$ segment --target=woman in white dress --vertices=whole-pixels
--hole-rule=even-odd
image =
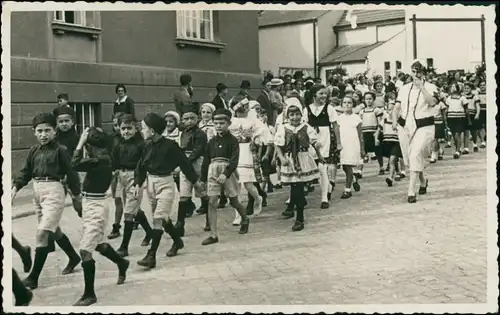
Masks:
[[[435,134],[434,121],[435,107],[438,103],[438,91],[435,85],[424,80],[424,67],[422,62],[415,60],[411,66],[413,82],[406,83],[400,90],[393,113],[393,129],[398,131],[398,137],[400,142],[403,158],[409,170],[408,203],[416,203],[416,189],[417,179],[420,179],[420,187],[418,193],[422,195],[427,193],[428,182],[423,173],[426,159],[429,155],[432,142]]]
[[[240,151],[237,170],[240,182],[254,199],[254,214],[259,215],[262,210],[262,198],[254,184],[255,182],[262,183],[262,177],[260,171],[260,164],[257,147],[270,141],[266,137],[266,126],[254,115],[249,115],[249,100],[240,96],[236,96],[231,103],[231,107],[235,114],[231,121],[229,128],[230,133],[238,139]],[[234,225],[239,225],[241,221],[241,216],[235,210],[235,219],[233,222]]]
[[[344,112],[339,116],[337,121],[339,125],[340,135],[340,141],[343,149],[340,152],[340,162],[346,175],[346,180],[344,192],[341,196],[342,199],[346,199],[352,197],[351,186],[353,186],[356,192],[360,190],[360,186],[353,172],[354,168],[365,155],[362,130],[361,128],[362,122],[361,118],[353,112],[354,103],[352,97],[344,97],[343,102],[343,108]]]

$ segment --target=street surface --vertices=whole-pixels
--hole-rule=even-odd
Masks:
[[[306,228],[300,232],[291,232],[293,219],[283,220],[280,215],[287,197],[287,189],[278,190],[268,198],[269,205],[258,218],[251,221],[249,235],[238,235],[238,228],[231,225],[234,211],[228,207],[219,211],[219,244],[202,247],[201,242],[208,234],[203,231],[204,217],[197,215],[187,220],[185,246],[177,257],[167,258],[165,254],[172,242],[164,236],[158,254],[157,268],[150,271],[143,271],[136,262],[144,256],[147,249],[139,246],[144,234],[142,230],[135,231],[131,241],[130,254],[131,265],[126,283],[120,286],[116,285],[117,271],[115,265],[96,253],[96,292],[100,306],[141,305],[296,304],[479,303],[486,303],[487,259],[486,155],[485,150],[454,161],[448,148],[445,159],[427,169],[429,181],[428,195],[419,196],[416,204],[406,203],[407,179],[387,187],[373,160],[365,169],[365,176],[361,182],[362,190],[346,201],[340,199],[344,183],[342,170],[329,209],[319,210],[319,187],[307,197],[309,205],[306,211]],[[83,292],[83,273],[80,266],[73,275],[59,275],[67,262],[64,253],[58,248],[48,259],[31,305],[38,306],[70,306]],[[13,232],[22,243],[34,247],[36,219],[35,215],[13,220]],[[60,225],[77,249],[82,230],[80,220],[71,208],[67,208]],[[13,265],[23,279],[21,262],[17,254],[13,252]],[[121,241],[119,238],[109,242],[117,249]],[[143,208],[149,216],[149,206]],[[21,207],[30,208],[29,204]]]

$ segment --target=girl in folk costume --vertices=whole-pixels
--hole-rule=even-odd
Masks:
[[[447,111],[446,100],[447,96],[446,94],[442,94],[439,100],[439,104],[435,106],[435,135],[434,140],[432,146],[432,151],[431,156],[430,163],[436,163],[437,160],[443,160],[444,150],[440,146],[439,139],[445,139],[448,128],[447,119]]]
[[[396,103],[391,103],[388,103],[387,111],[385,111],[383,115],[381,120],[381,124],[380,128],[378,132],[382,131],[383,137],[382,150],[383,156],[389,158],[389,165],[388,176],[385,181],[389,187],[392,187],[394,181],[395,181],[398,170],[398,162],[402,157],[397,131],[393,129],[392,112]],[[401,159],[401,169],[404,170],[404,164]]]
[[[423,174],[426,159],[429,154],[429,150],[434,137],[435,130],[434,123],[435,106],[438,102],[438,91],[435,85],[425,81],[423,77],[425,69],[422,62],[415,60],[411,66],[413,82],[404,85],[399,91],[395,109],[393,111],[393,129],[397,129],[403,157],[404,160],[409,169],[408,203],[416,203],[416,188],[417,180],[421,181],[418,193],[422,195],[427,193],[428,181]]]
[[[362,122],[359,116],[353,113],[353,101],[351,97],[344,97],[343,101],[344,113],[338,117],[338,121],[340,132],[340,141],[343,149],[340,152],[340,163],[346,175],[346,182],[344,191],[340,199],[346,199],[352,197],[351,186],[358,192],[361,188],[353,172],[353,169],[365,155],[364,149],[362,129],[361,127]]]
[[[466,126],[466,130],[464,134],[464,149],[461,154],[469,154],[469,135],[472,139],[473,145],[473,151],[478,153],[477,139],[477,135],[479,127],[480,103],[479,97],[473,92],[474,86],[472,82],[466,82],[464,85],[464,91],[463,95],[467,101],[466,116],[468,124]]]
[[[318,141],[321,145],[321,155],[324,159],[324,162],[320,162],[318,166],[320,174],[321,196],[322,199],[321,208],[325,209],[329,207],[329,194],[333,190],[335,178],[328,178],[328,169],[336,168],[339,158],[339,153],[341,146],[339,136],[339,131],[337,121],[338,116],[334,108],[326,104],[326,100],[328,95],[328,91],[324,85],[314,85],[310,90],[313,99],[313,103],[305,106],[303,113],[304,120],[310,125],[315,128],[318,134]]]
[[[486,103],[487,105],[486,98],[487,100],[486,87],[486,82],[482,80],[479,84],[479,89],[478,94],[480,110],[479,111],[479,121],[478,125],[479,125],[478,135],[481,142],[480,147],[485,149],[486,145],[486,118],[487,108]]]
[[[261,170],[263,178],[262,187],[258,184],[257,188],[262,188],[259,191],[260,196],[263,197],[263,207],[267,206],[267,198],[266,189],[268,192],[272,192],[272,184],[270,180],[270,175],[272,172],[271,160],[273,153],[274,149],[272,141],[275,132],[273,127],[268,124],[268,119],[267,115],[263,111],[261,105],[256,101],[250,101],[249,104],[250,108],[250,112],[254,115],[265,125],[266,129],[266,135],[265,137],[269,143],[259,146],[259,155],[261,163]]]
[[[365,152],[369,154],[373,154],[377,160],[379,165],[379,175],[384,175],[383,163],[383,159],[380,146],[376,146],[375,139],[377,129],[380,124],[379,121],[383,114],[383,109],[374,106],[374,102],[377,98],[374,92],[367,92],[364,96],[364,108],[360,111],[359,115],[362,121],[362,127],[364,142],[364,146]],[[364,165],[360,165],[359,168],[362,174],[363,166]],[[367,156],[364,157],[364,163],[368,162]]]
[[[451,85],[450,92],[450,96],[448,96],[446,100],[447,112],[447,119],[448,125],[453,136],[455,147],[455,152],[453,156],[456,159],[460,158],[461,154],[461,147],[463,134],[467,125],[466,112],[467,101],[462,94],[460,89],[460,85],[456,84]]]
[[[201,105],[200,110],[201,119],[199,123],[199,128],[203,131],[204,131],[207,136],[208,141],[213,137],[214,137],[216,133],[214,124],[212,119],[214,111],[216,109],[214,105],[210,103],[203,103],[205,104]]]
[[[373,104],[374,107],[377,108],[385,109],[386,104],[385,103],[385,94],[383,90],[384,88],[384,84],[380,77],[380,79],[375,82],[374,85],[374,90],[375,96]]]
[[[264,124],[258,119],[249,115],[249,103],[248,99],[241,96],[237,96],[231,101],[231,106],[236,116],[232,118],[231,124],[229,128],[230,133],[238,139],[240,151],[237,170],[239,175],[240,182],[254,199],[255,214],[259,214],[262,210],[262,198],[259,194],[258,190],[254,184],[255,182],[262,183],[262,178],[260,170],[260,159],[258,155],[258,146],[267,141],[264,139],[266,132]],[[241,221],[241,217],[235,209],[235,219],[233,222],[234,225],[239,225]]]
[[[281,162],[281,170],[283,183],[291,186],[291,196],[290,205],[297,207],[297,217],[291,231],[299,231],[304,229],[304,208],[306,204],[305,193],[305,184],[319,178],[319,171],[314,159],[309,149],[312,145],[315,149],[319,161],[324,164],[319,147],[318,137],[316,131],[311,126],[304,122],[300,104],[288,105],[284,112],[289,121],[278,126],[274,141],[277,153]],[[294,216],[293,208],[289,208],[282,214],[289,218]]]

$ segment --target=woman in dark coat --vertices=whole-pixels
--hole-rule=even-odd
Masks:
[[[115,88],[115,92],[117,95],[117,99],[114,103],[113,110],[113,114],[120,112],[127,114],[130,114],[135,117],[135,106],[134,108],[135,102],[131,98],[127,96],[127,92],[126,87],[122,84],[118,84]]]

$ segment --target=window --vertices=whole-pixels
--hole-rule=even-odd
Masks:
[[[73,103],[71,105],[75,111],[76,115],[75,123],[76,129],[80,135],[84,129],[88,127],[95,126],[101,126],[101,121],[100,104],[96,103]]]
[[[71,24],[82,25],[86,25],[86,12],[84,11],[55,11],[54,14],[54,20],[57,21],[66,23]]]
[[[427,64],[427,68],[432,68],[434,67],[433,62],[433,58],[427,58],[426,60]]]
[[[401,61],[397,61],[395,62],[396,68],[396,70],[399,71],[402,69],[402,65]]]
[[[384,62],[384,69],[385,71],[389,71],[390,69],[390,62],[386,61],[388,62]]]
[[[214,33],[213,12],[210,10],[181,10],[177,12],[177,37],[182,38],[203,41],[214,41]]]

